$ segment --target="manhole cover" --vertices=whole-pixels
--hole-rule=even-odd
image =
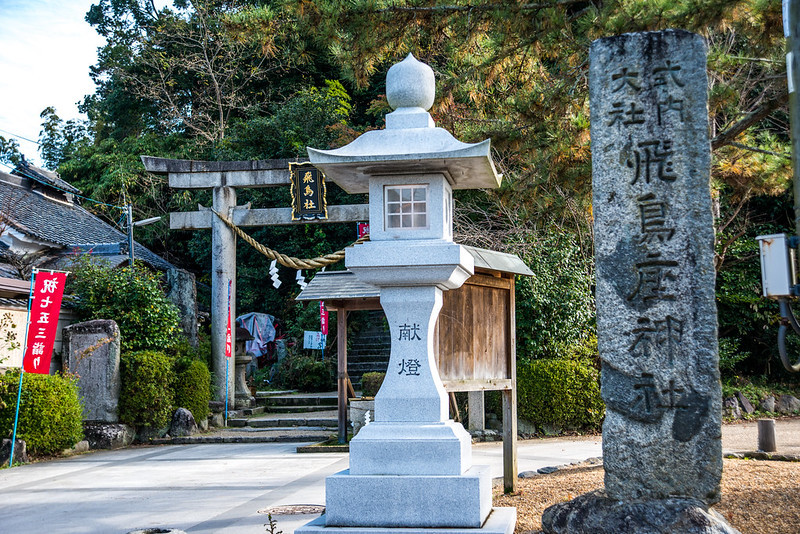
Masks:
[[[274,516],[285,515],[321,514],[325,512],[325,507],[320,505],[297,504],[295,505],[286,505],[273,507],[259,510],[259,513],[266,514],[270,514]]]

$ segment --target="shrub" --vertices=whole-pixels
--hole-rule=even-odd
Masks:
[[[35,455],[46,454],[54,454],[72,446],[83,438],[82,425],[82,409],[78,393],[77,381],[73,376],[45,375],[26,373],[23,380],[17,437],[26,441],[27,450]],[[0,377],[0,428],[11,433],[13,426],[19,382],[19,371],[12,371]]]
[[[334,370],[335,360],[330,358],[324,361],[318,360],[312,356],[297,354],[290,354],[280,362],[277,374],[277,380],[281,386],[306,392],[329,391],[336,388]]]
[[[595,314],[591,257],[582,254],[576,238],[567,233],[542,236],[533,233],[520,251],[522,258],[534,273],[532,277],[519,277],[516,286],[517,351],[519,360],[531,360],[541,358],[563,358],[565,353],[582,350],[573,346],[585,345],[594,332]]]
[[[81,320],[102,319],[113,319],[120,327],[122,351],[152,350],[166,350],[176,345],[180,341],[179,317],[177,308],[165,296],[159,284],[159,277],[147,270],[141,267],[118,269],[112,269],[106,266],[92,263],[88,258],[81,258],[77,261],[68,289],[78,297],[76,310]]]
[[[209,410],[209,402],[211,398],[211,377],[208,367],[203,361],[197,360],[180,359],[176,361],[175,370],[174,404],[176,408],[182,407],[191,411],[194,419],[198,422],[208,417]]]
[[[173,388],[172,390],[173,368],[172,361],[164,353],[153,351],[123,352],[120,363],[121,387],[119,409],[121,422],[134,426],[149,426],[160,428],[168,424],[172,412]]]
[[[367,397],[374,397],[379,390],[385,377],[385,373],[381,372],[368,372],[361,376],[361,382],[362,396]]]
[[[550,424],[573,427],[597,428],[601,424],[604,413],[604,406],[601,398],[598,370],[577,361],[547,359],[518,363],[517,377],[518,397],[518,411],[520,416],[537,424]]]

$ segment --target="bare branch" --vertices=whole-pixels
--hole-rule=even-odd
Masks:
[[[765,102],[755,110],[712,139],[711,146],[715,150],[724,146],[731,144],[736,137],[752,125],[762,120],[770,114],[776,109],[785,104],[788,100],[788,91],[784,90],[773,98]]]

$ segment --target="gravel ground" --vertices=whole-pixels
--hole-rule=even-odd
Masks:
[[[714,508],[728,519],[729,523],[744,534],[798,534],[800,530],[800,462],[787,462],[725,459],[722,482],[722,500]],[[551,474],[519,480],[519,492],[515,495],[507,496],[497,493],[494,500],[495,506],[512,506],[517,508],[518,520],[515,533],[541,533],[541,515],[548,506],[603,487],[603,466],[580,465],[561,469]]]

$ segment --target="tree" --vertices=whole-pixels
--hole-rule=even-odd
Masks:
[[[0,136],[0,162],[12,165],[18,165],[21,161],[23,157],[19,149],[19,143],[13,138],[10,139]]]

